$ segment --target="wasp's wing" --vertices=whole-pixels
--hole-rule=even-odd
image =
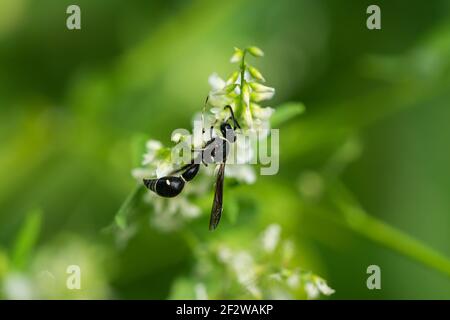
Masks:
[[[224,177],[225,163],[221,163],[218,170],[215,188],[215,193],[211,213],[209,226],[209,230],[215,230],[218,225],[222,214],[223,206],[223,191]]]

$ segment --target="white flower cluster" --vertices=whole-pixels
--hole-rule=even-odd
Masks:
[[[231,63],[238,63],[240,70],[233,73],[226,81],[221,78],[215,73],[209,77],[209,82],[212,88],[208,98],[213,107],[211,111],[215,114],[218,120],[222,120],[227,116],[223,108],[226,105],[230,105],[234,111],[244,130],[255,130],[260,138],[266,138],[269,133],[270,127],[270,118],[275,110],[270,107],[262,107],[259,103],[266,100],[270,100],[275,95],[275,89],[262,84],[265,80],[260,71],[253,66],[249,65],[245,60],[246,54],[248,53],[255,57],[263,57],[263,51],[255,46],[244,49],[235,48],[235,52],[231,59]]]
[[[248,299],[299,299],[303,298],[316,299],[322,294],[327,296],[333,294],[334,290],[329,287],[324,279],[308,271],[304,271],[296,266],[294,254],[295,250],[293,242],[289,240],[283,240],[281,236],[282,228],[277,224],[270,224],[261,234],[256,246],[247,247],[223,245],[223,241],[217,248],[214,244],[209,244],[209,255],[203,250],[199,251],[197,258],[196,274],[195,283],[201,283],[203,296],[215,299],[224,298],[223,293],[232,291],[233,296]],[[220,272],[227,289],[218,287],[214,279],[214,272]],[[210,258],[211,253],[215,258]]]
[[[185,188],[183,193],[176,197],[169,199],[160,197],[152,192],[148,192],[145,194],[144,201],[153,206],[154,214],[149,218],[152,225],[162,231],[170,232],[180,228],[188,221],[197,218],[201,215],[201,209],[191,200],[197,197],[199,184],[197,183]]]
[[[328,296],[334,294],[336,290],[334,290],[328,286],[325,280],[319,277],[314,275],[309,274],[305,276],[304,277],[304,282],[306,282],[305,286],[305,290],[307,294],[308,299],[315,299],[319,297],[320,293],[321,293]]]

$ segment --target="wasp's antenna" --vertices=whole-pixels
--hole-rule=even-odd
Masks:
[[[231,113],[231,117],[233,121],[234,125],[234,129],[236,130],[236,128],[242,129],[241,128],[234,115],[234,113],[232,107],[229,105],[228,105],[223,108],[225,109],[229,109],[230,113]]]
[[[204,114],[206,111],[206,107],[208,103],[209,99],[209,94],[206,98],[205,103],[203,108],[201,117],[202,119],[202,133],[203,135],[206,133],[205,124],[205,118]],[[213,134],[214,127],[216,124],[218,120],[216,118],[215,120],[211,127],[210,128],[210,137],[208,138],[212,138]]]
[[[209,94],[206,98],[203,108],[201,117],[202,121],[202,134],[206,133],[205,132],[205,129],[204,114],[205,113],[207,104],[209,99]]]

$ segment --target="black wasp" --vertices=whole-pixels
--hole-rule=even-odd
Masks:
[[[241,128],[235,117],[231,106],[227,105],[224,109],[228,109],[231,115],[220,124],[221,136],[212,137],[212,133],[214,126],[211,126],[211,139],[205,144],[200,153],[192,162],[172,172],[167,176],[155,179],[143,179],[144,185],[150,190],[163,197],[174,197],[181,193],[186,182],[190,181],[198,174],[201,162],[206,166],[209,164],[219,164],[215,187],[215,193],[210,218],[209,229],[214,230],[218,226],[223,210],[223,194],[224,174],[225,166],[230,147],[230,143],[234,143],[236,139],[235,129],[236,130]],[[232,120],[232,125],[228,122]]]

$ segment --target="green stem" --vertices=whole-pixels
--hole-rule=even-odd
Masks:
[[[241,90],[241,97],[242,95],[242,90],[244,82],[245,70],[245,56],[247,52],[247,49],[244,49],[243,52],[243,54],[240,66],[241,80],[240,86]]]
[[[247,51],[247,49],[243,49],[243,54],[240,66],[240,84],[239,103],[239,110],[237,110],[237,116],[238,118],[242,117],[242,116],[245,111],[243,105],[244,107],[243,100],[243,89],[245,81],[245,58]]]
[[[123,203],[115,216],[114,220],[117,226],[122,229],[126,228],[128,221],[127,221],[131,211],[135,204],[137,200],[144,190],[144,189],[143,185],[139,184],[137,184],[127,197],[125,201]]]
[[[376,243],[380,244],[426,266],[439,271],[450,277],[450,260],[446,256],[424,244],[405,233],[366,213],[358,204],[351,200],[353,196],[342,184],[338,184],[336,188],[331,189],[331,197],[336,206],[340,209],[344,219],[343,221],[345,226],[357,233]]]

